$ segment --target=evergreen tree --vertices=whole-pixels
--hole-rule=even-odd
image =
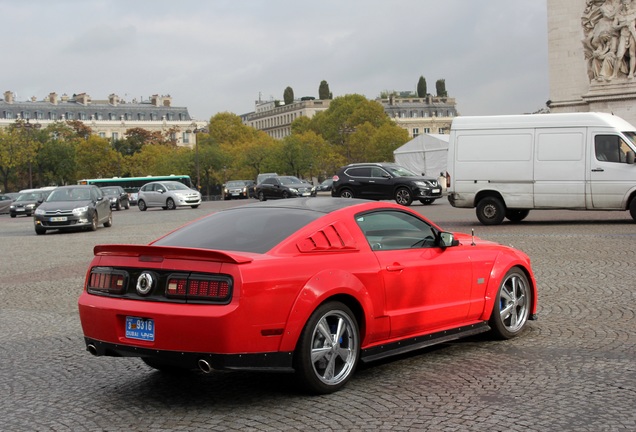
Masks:
[[[427,86],[425,78],[421,75],[417,84],[417,94],[419,98],[425,98],[427,94]]]
[[[445,79],[440,79],[436,81],[436,86],[437,96],[440,97],[447,97],[447,93],[445,85]]]
[[[331,99],[331,93],[327,81],[323,80],[320,84],[319,89],[319,99],[322,100],[326,100]]]
[[[284,97],[283,97],[285,105],[288,105],[293,103],[294,99],[294,93],[292,88],[288,86],[284,91]]]

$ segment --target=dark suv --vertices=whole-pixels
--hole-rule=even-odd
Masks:
[[[436,178],[417,175],[401,166],[388,163],[359,163],[348,165],[338,170],[337,174],[333,177],[333,183],[331,195],[335,197],[373,199],[377,200],[394,199],[398,204],[409,206],[415,198],[423,204],[429,205],[442,196],[442,190]]]

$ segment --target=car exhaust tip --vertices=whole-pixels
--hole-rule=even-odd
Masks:
[[[95,356],[98,356],[98,352],[96,347],[92,344],[88,344],[90,345],[87,345],[87,351],[91,354]]]
[[[201,359],[199,360],[198,361],[198,366],[202,372],[206,373],[207,374],[211,373],[213,370],[212,366],[211,366],[207,360]]]

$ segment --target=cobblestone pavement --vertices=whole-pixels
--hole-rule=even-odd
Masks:
[[[521,249],[531,256],[539,285],[539,321],[530,322],[524,335],[509,341],[493,341],[483,336],[431,348],[361,368],[342,392],[325,396],[309,396],[297,391],[290,375],[225,372],[167,377],[150,369],[137,359],[94,357],[85,352],[76,304],[95,243],[145,243],[190,220],[220,208],[244,203],[206,202],[199,209],[151,210],[141,214],[136,208],[114,213],[114,226],[91,232],[35,235],[31,219],[0,217],[0,431],[180,431],[215,430],[266,431],[418,430],[449,431],[636,431],[636,225],[626,212],[534,211],[524,223],[485,227],[478,223],[473,210],[454,209],[444,200],[429,206],[413,206],[446,229],[467,232]]]

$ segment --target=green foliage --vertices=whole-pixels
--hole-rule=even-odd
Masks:
[[[420,77],[417,84],[417,96],[420,98],[425,98],[427,94],[427,86],[425,78],[421,75]]]
[[[320,84],[319,87],[319,91],[318,92],[320,101],[321,100],[326,100],[331,99],[331,93],[327,81],[323,80]]]
[[[436,88],[437,96],[440,97],[448,97],[445,84],[445,79],[440,79],[436,81]]]
[[[292,88],[288,86],[284,91],[283,97],[285,105],[289,105],[293,103],[294,101],[294,93]]]
[[[120,153],[113,149],[108,140],[94,135],[91,135],[88,139],[83,141],[78,144],[76,153],[77,169],[77,178],[94,178],[122,176],[122,165],[123,157]]]

